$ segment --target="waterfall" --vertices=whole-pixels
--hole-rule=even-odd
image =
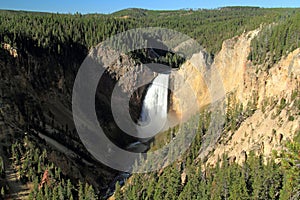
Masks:
[[[142,109],[139,121],[140,121],[140,125],[148,125],[147,131],[157,130],[157,128],[164,128],[161,126],[164,126],[167,118],[168,100],[168,92],[169,78],[169,74],[166,74],[160,73],[152,82],[148,89],[143,102]]]

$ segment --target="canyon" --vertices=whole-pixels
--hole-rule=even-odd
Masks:
[[[62,174],[75,182],[79,180],[88,182],[94,186],[96,193],[106,197],[111,195],[117,182],[124,184],[131,174],[123,174],[100,163],[89,151],[78,134],[74,123],[72,105],[73,86],[82,63],[102,60],[100,67],[103,73],[96,87],[94,97],[97,119],[107,137],[118,147],[134,152],[145,152],[160,142],[160,136],[152,138],[151,131],[158,129],[171,141],[176,140],[176,131],[181,124],[188,122],[203,111],[213,112],[214,107],[220,106],[221,111],[212,117],[212,125],[215,119],[219,129],[208,131],[202,138],[203,144],[192,163],[202,162],[204,166],[215,166],[226,153],[230,162],[242,165],[252,153],[256,155],[263,155],[265,163],[276,154],[280,154],[299,131],[300,48],[295,48],[282,57],[275,64],[267,58],[260,64],[254,64],[249,58],[254,40],[259,37],[265,27],[258,28],[224,40],[219,51],[215,55],[203,48],[182,63],[172,57],[170,63],[178,66],[166,71],[156,66],[151,70],[145,68],[142,62],[145,56],[149,56],[151,62],[158,61],[160,56],[167,59],[167,54],[154,48],[147,48],[140,52],[130,54],[120,53],[106,47],[101,43],[90,49],[78,42],[66,42],[65,51],[56,50],[60,53],[49,53],[47,49],[34,43],[19,49],[4,42],[0,49],[0,78],[0,129],[5,137],[1,138],[3,149],[9,149],[18,138],[29,137],[39,148],[48,150],[48,160],[62,168]],[[118,126],[113,106],[118,110],[117,117],[125,120],[124,124],[146,125],[152,119],[155,124],[144,132],[138,132],[137,126],[131,127],[129,135]],[[89,81],[94,80],[96,74],[91,73],[80,87],[89,90]],[[174,48],[174,53],[182,47],[190,45],[190,40]],[[185,172],[181,173],[183,185],[186,181]],[[114,96],[116,87],[122,96]],[[137,136],[147,135],[151,138],[141,139]],[[235,123],[230,126],[232,118]],[[88,55],[91,59],[85,60]],[[158,174],[164,173],[161,169]],[[123,19],[129,20],[130,16]],[[89,123],[84,124],[89,128]]]

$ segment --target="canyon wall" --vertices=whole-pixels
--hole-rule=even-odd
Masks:
[[[203,159],[208,156],[207,164],[214,164],[224,153],[241,164],[250,151],[264,154],[267,158],[271,156],[273,150],[278,150],[282,149],[282,143],[292,139],[296,131],[299,130],[299,107],[295,106],[296,102],[295,97],[291,97],[294,91],[299,90],[300,74],[300,49],[296,49],[287,56],[282,58],[281,61],[269,68],[264,65],[255,66],[247,59],[250,52],[251,40],[258,35],[259,30],[254,30],[223,42],[222,49],[216,56],[213,63],[209,65],[206,59],[205,52],[200,52],[195,55],[178,70],[173,72],[173,93],[171,101],[171,111],[175,112],[178,118],[191,115],[191,111],[195,112],[209,104],[219,100],[228,100],[229,95],[238,103],[242,104],[244,108],[247,108],[249,102],[255,101],[257,109],[253,115],[244,120],[236,131],[230,132],[224,131],[222,136],[216,145],[210,148],[211,152],[201,152],[198,159]],[[282,99],[284,99],[286,106],[278,111]],[[196,101],[192,101],[193,97]]]
[[[244,87],[244,82],[247,62],[247,58],[250,52],[250,44],[252,39],[257,35],[259,31],[255,30],[237,37],[224,41],[221,51],[217,55],[211,65],[208,62],[206,53],[203,51],[193,55],[192,58],[182,65],[178,71],[174,71],[172,75],[173,82],[171,87],[173,91],[171,110],[178,114],[178,117],[184,116],[192,110],[196,110],[190,107],[195,106],[195,102],[189,101],[193,95],[196,99],[198,108],[200,108],[224,98],[227,93],[238,90],[240,94]],[[238,98],[245,98],[241,96]]]

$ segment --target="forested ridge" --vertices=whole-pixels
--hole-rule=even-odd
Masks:
[[[299,33],[300,27],[299,21],[300,19],[300,12],[293,12],[294,14],[287,19],[270,24],[264,29],[262,31],[260,35],[252,41],[252,51],[248,58],[256,64],[261,64],[265,63],[270,66],[280,60],[282,56],[286,56],[290,52],[297,48],[299,48],[300,32]]]
[[[107,188],[101,188],[101,192],[86,180],[82,181],[71,174],[63,174],[61,168],[49,160],[49,147],[44,149],[41,142],[33,139],[37,135],[32,129],[47,133],[46,129],[54,129],[49,136],[60,141],[83,157],[88,156],[79,144],[76,132],[66,121],[59,122],[44,104],[46,98],[43,92],[57,95],[57,99],[63,96],[63,102],[69,107],[73,81],[80,65],[90,49],[104,40],[117,33],[140,27],[160,27],[172,29],[183,33],[197,40],[212,58],[220,51],[223,41],[248,31],[260,28],[260,33],[251,41],[251,51],[248,58],[256,66],[262,66],[267,69],[300,46],[300,9],[293,8],[226,7],[212,10],[201,9],[193,10],[156,11],[140,9],[128,9],[109,14],[64,14],[0,10],[0,61],[1,70],[0,76],[3,80],[0,98],[0,122],[14,124],[4,115],[6,107],[1,105],[9,104],[9,109],[16,113],[14,121],[21,121],[19,126],[24,132],[16,134],[16,138],[9,138],[2,140],[3,154],[0,160],[0,180],[1,198],[9,197],[11,191],[7,181],[4,157],[9,158],[10,164],[19,176],[18,180],[23,184],[29,184],[30,188],[29,199],[94,199],[107,197]],[[200,114],[201,124],[198,128],[195,140],[189,149],[183,156],[182,160],[174,163],[160,172],[132,175],[123,188],[117,182],[114,197],[118,199],[229,199],[300,199],[300,170],[299,166],[300,138],[299,132],[295,133],[295,139],[286,143],[284,152],[274,152],[274,156],[265,164],[263,156],[251,154],[242,166],[230,162],[226,155],[214,166],[202,166],[206,162],[197,159],[203,136],[208,128],[210,112],[205,110]],[[257,108],[256,102],[252,101],[246,109],[239,105],[234,105],[227,111],[224,132],[236,130],[244,119],[252,115]],[[173,57],[168,53],[160,62],[178,67],[183,61]],[[293,109],[300,110],[299,90],[293,94]],[[129,56],[142,62],[146,59],[141,52],[134,52]],[[19,73],[24,73],[24,80],[28,79],[32,86],[26,93],[22,90],[28,86]],[[66,85],[60,87],[56,84],[61,78]],[[13,50],[17,53],[12,57],[7,50]],[[183,183],[181,178],[183,171],[187,178]],[[164,145],[156,141],[154,148]],[[12,142],[11,147],[7,149],[7,141]],[[4,81],[6,77],[17,79]],[[171,135],[172,130],[168,130],[167,137]],[[29,94],[33,89],[37,94]],[[40,100],[34,96],[41,95]],[[26,131],[29,136],[22,135]],[[44,109],[47,115],[43,116]],[[102,182],[107,187],[107,182]]]
[[[267,25],[272,23],[279,24],[286,24],[294,23],[290,31],[296,34],[297,28],[297,23],[298,9],[267,9],[247,7],[243,8],[230,7],[226,9],[212,10],[190,10],[168,11],[155,11],[136,9],[131,9],[118,12],[110,15],[92,14],[81,15],[80,13],[70,14],[37,13],[27,12],[1,11],[0,40],[2,42],[8,43],[19,49],[32,48],[41,48],[46,49],[50,52],[59,54],[68,48],[67,44],[78,43],[89,49],[110,36],[133,28],[144,27],[162,27],[172,29],[184,33],[197,40],[209,53],[214,54],[219,51],[224,40],[240,34],[257,28],[261,25]],[[274,42],[275,37],[271,37],[269,43]],[[283,34],[284,30],[279,32]]]

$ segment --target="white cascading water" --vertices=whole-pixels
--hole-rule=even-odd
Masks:
[[[168,92],[169,78],[169,74],[165,74],[161,73],[154,79],[148,89],[143,102],[142,109],[139,121],[141,125],[148,125],[147,129],[148,133],[150,131],[158,131],[158,129],[162,129],[165,124],[167,118],[168,100]]]

